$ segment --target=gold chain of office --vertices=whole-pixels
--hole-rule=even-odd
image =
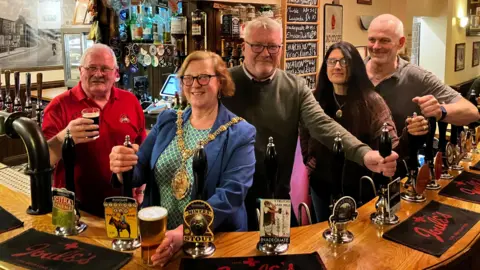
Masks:
[[[176,199],[179,200],[183,199],[190,191],[191,187],[186,168],[186,162],[195,152],[199,146],[204,146],[215,139],[218,135],[225,131],[231,126],[238,123],[244,119],[240,117],[236,117],[232,118],[229,122],[220,126],[217,130],[212,133],[208,134],[207,138],[198,142],[196,147],[192,149],[188,149],[185,147],[183,125],[183,111],[179,110],[177,113],[177,119],[176,123],[177,127],[176,136],[177,134],[177,140],[178,150],[180,151],[182,160],[180,168],[178,169],[172,182],[172,187],[173,193]]]

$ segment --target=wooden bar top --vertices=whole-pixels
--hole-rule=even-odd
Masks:
[[[480,226],[479,222],[439,258],[381,238],[383,233],[393,226],[377,226],[371,223],[369,217],[375,210],[376,198],[360,208],[358,218],[347,227],[354,235],[354,241],[348,244],[338,245],[329,244],[322,236],[323,231],[329,226],[326,222],[291,229],[291,243],[287,254],[296,254],[318,252],[327,269],[417,269],[434,268],[448,263],[467,252],[479,238]],[[13,237],[30,228],[52,233],[55,229],[51,224],[51,214],[40,216],[28,216],[25,211],[30,202],[30,198],[23,194],[11,191],[0,184],[0,205],[21,220],[25,222],[24,227],[0,234],[0,243]],[[217,250],[212,257],[234,257],[263,255],[255,249],[259,238],[259,232],[233,232],[231,233],[218,233],[215,237],[215,243]],[[437,195],[439,191],[426,191],[427,202],[421,203],[410,203],[402,200],[401,210],[397,214],[402,222],[422,208],[432,199],[446,204],[480,213],[480,205]],[[111,241],[106,236],[104,220],[84,213],[82,219],[88,226],[87,230],[78,236],[72,238],[84,242],[109,248],[111,247]],[[141,264],[140,249],[136,249],[132,260],[123,269],[139,269],[146,268]],[[172,260],[164,269],[178,269],[183,252],[178,252]],[[0,261],[0,268],[13,269],[18,267]],[[467,171],[469,166],[480,159],[480,155],[476,155],[473,162],[463,164]],[[442,187],[451,182],[447,180],[439,180]]]
[[[57,96],[68,90],[68,88],[66,87],[56,87],[58,88],[53,88],[43,89],[42,94],[42,100],[45,101],[50,101],[52,100]],[[32,98],[37,98],[37,91],[35,90],[36,91],[32,91]]]

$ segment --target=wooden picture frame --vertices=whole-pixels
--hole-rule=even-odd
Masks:
[[[372,5],[372,1],[374,0],[357,0],[357,4],[370,5]]]
[[[363,60],[364,59],[368,56],[368,51],[367,46],[356,46],[356,48]]]
[[[466,44],[464,43],[459,43],[455,45],[455,68],[454,70],[455,72],[460,71],[465,69],[465,52]]]
[[[473,42],[472,51],[472,67],[478,66],[480,63],[480,41],[476,41],[478,42]]]
[[[72,24],[77,25],[89,24],[85,22],[87,21],[86,20],[88,9],[88,0],[78,0],[76,3],[74,15],[73,17]]]

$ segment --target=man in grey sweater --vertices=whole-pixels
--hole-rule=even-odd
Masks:
[[[295,152],[298,135],[298,127],[300,122],[309,129],[311,136],[330,148],[332,147],[336,133],[340,133],[347,158],[367,167],[371,171],[391,176],[395,173],[398,155],[394,153],[384,159],[379,154],[358,140],[336,122],[326,115],[318,103],[302,78],[278,69],[282,52],[283,31],[281,25],[272,19],[261,17],[249,22],[246,28],[243,49],[245,58],[243,66],[239,66],[229,69],[236,87],[235,96],[222,99],[224,105],[235,114],[244,118],[257,128],[255,148],[257,164],[253,184],[245,200],[248,216],[249,230],[257,230],[258,226],[256,215],[256,198],[266,198],[264,158],[269,136],[273,137],[279,159],[278,181],[276,191],[277,198],[289,199],[291,174],[295,156]]]

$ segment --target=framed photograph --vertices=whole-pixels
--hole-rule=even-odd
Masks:
[[[465,47],[466,47],[465,43],[460,43],[455,45],[455,72],[457,71],[464,70],[465,68]]]
[[[75,1],[67,0],[5,0],[0,2],[4,4],[0,10],[0,63],[2,69],[10,69],[17,71],[52,70],[63,68],[62,56],[63,54],[63,48],[61,40],[61,26],[71,22],[75,8]]]
[[[357,0],[357,4],[372,5],[372,0]]]
[[[366,56],[367,58],[368,52],[367,46],[356,46],[357,50],[362,58],[363,60]]]
[[[472,67],[478,66],[480,63],[480,42],[473,42],[472,59]]]
[[[343,5],[324,4],[324,23],[323,21],[324,28],[324,56],[330,46],[334,44],[343,40]]]

